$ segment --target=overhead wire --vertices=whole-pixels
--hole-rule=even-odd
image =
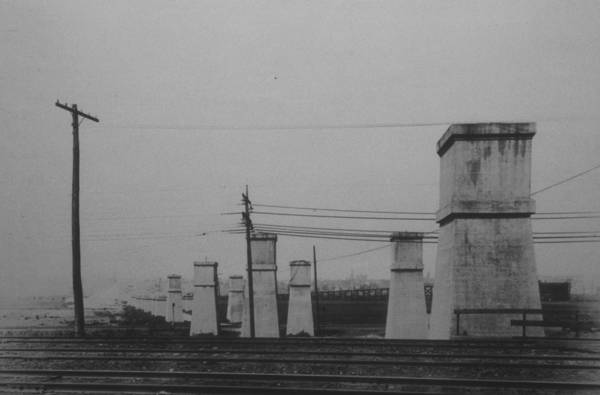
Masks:
[[[340,234],[342,235],[326,235],[315,233],[297,233],[286,231],[273,232],[279,235],[284,236],[304,238],[310,238],[336,240],[355,241],[380,242],[389,242],[389,238],[379,237],[381,238],[368,238],[364,236]],[[591,239],[586,239],[578,238],[575,240],[570,240],[563,237],[555,237],[553,238],[534,238],[534,243],[538,244],[550,244],[575,243],[600,242],[600,237],[596,237]],[[421,242],[425,244],[436,244],[438,240],[432,239],[425,239],[421,240],[416,240],[412,242]],[[227,231],[228,233],[237,234],[243,234],[244,230],[239,230],[235,231]]]
[[[348,209],[326,208],[308,207],[279,205],[265,204],[254,203],[253,206],[258,207],[278,208],[289,209],[302,210],[319,211],[340,212],[361,213],[384,214],[419,215],[435,215],[435,212],[421,212],[399,211],[370,210],[356,210]]]
[[[539,193],[543,192],[572,180],[588,173],[599,168],[600,168],[600,164],[598,164],[588,169],[578,173],[574,175],[560,181],[547,186],[536,191],[530,194],[530,196],[533,196]]]
[[[350,219],[356,219],[379,220],[406,220],[431,221],[435,218],[411,217],[378,217],[356,216],[348,216],[332,215],[310,214],[286,213],[269,212],[261,211],[253,211],[253,214],[266,215],[294,216],[299,217],[306,217],[327,218]]]
[[[220,130],[224,131],[245,130],[261,131],[294,130],[311,130],[334,129],[371,129],[394,128],[422,127],[433,126],[442,126],[451,124],[451,122],[391,122],[389,123],[341,124],[309,124],[271,125],[205,125],[156,125],[132,124],[128,125],[124,124],[112,124],[94,125],[93,128],[108,129],[152,130],[161,130],[208,131],[215,131]]]
[[[413,215],[429,215],[434,216],[437,212],[413,211],[399,211],[377,210],[359,210],[351,209],[329,208],[313,207],[297,206],[281,205],[269,204],[253,203],[253,207],[259,207],[276,208],[298,210],[319,211],[338,212],[361,213],[384,214]],[[563,211],[561,212],[538,212],[533,214],[534,216],[553,215],[569,215],[592,214],[600,214],[600,211]]]
[[[281,226],[280,227],[274,226],[263,226],[255,223],[255,229],[258,229],[268,231],[286,231],[298,233],[319,233],[326,234],[330,233],[335,234],[363,234],[371,236],[388,237],[394,233],[394,231],[357,230],[336,230],[336,228],[304,228]],[[428,238],[437,237],[430,233],[423,237]],[[420,232],[424,234],[426,232]]]
[[[322,259],[319,259],[319,263],[337,260],[361,255],[380,250],[387,248],[388,248],[392,245],[390,244],[382,246],[373,248],[359,251],[354,253],[343,255],[336,256]]]
[[[583,234],[596,233],[600,233],[600,230],[596,231],[539,231],[533,233],[535,234]]]
[[[297,226],[278,224],[255,223],[254,225],[258,228],[266,230],[270,229],[273,230],[280,230],[282,229],[296,231],[328,231],[351,232],[360,232],[390,235],[398,230],[378,230],[366,229],[344,228],[319,227],[301,226]],[[600,234],[600,231],[563,231],[541,232],[533,232],[534,235],[539,234]],[[429,234],[432,235],[439,232],[435,231],[421,232],[417,233]]]
[[[380,230],[358,229],[341,228],[319,227],[297,226],[287,225],[271,224],[259,223],[255,223],[255,225],[264,228],[270,228],[268,227],[275,228],[284,227],[292,229],[318,230],[337,231],[351,231],[362,232],[377,233],[394,232],[391,230]]]
[[[276,233],[279,235],[293,237],[309,238],[326,239],[336,240],[351,241],[357,241],[380,242],[389,242],[389,240],[378,240],[361,238],[345,237],[337,237],[329,236],[313,235],[291,234],[283,232]],[[227,233],[239,234],[243,234],[243,230],[239,232],[229,232]]]
[[[297,231],[282,229],[278,230],[274,229],[254,228],[259,231],[264,231],[281,234],[285,233],[285,234],[308,235],[315,235],[334,236],[355,237],[375,239],[382,239],[389,240],[391,234],[378,234],[344,233],[329,232],[309,231]],[[424,239],[438,239],[435,237],[424,237]]]
[[[559,219],[563,220],[576,219],[583,219],[600,218],[600,215],[578,215],[576,216],[534,216],[530,219],[535,220],[554,220]]]
[[[392,217],[370,216],[328,215],[330,214],[308,214],[284,212],[260,211],[252,211],[252,214],[263,215],[300,217],[319,218],[351,219],[374,220],[386,220],[425,221],[436,221],[434,217]],[[593,214],[585,215],[570,215],[573,214],[579,214],[579,212],[569,212],[569,214],[563,214],[555,215],[555,213],[549,212],[543,212],[545,213],[533,214],[531,218],[533,220],[578,219],[583,219],[600,218],[600,211],[598,215]],[[225,212],[220,215],[240,215],[242,212]]]

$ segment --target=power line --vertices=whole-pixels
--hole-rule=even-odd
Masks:
[[[356,216],[344,216],[332,215],[310,214],[286,213],[255,211],[254,210],[253,214],[272,215],[288,216],[309,217],[329,218],[350,219],[356,219],[379,220],[406,220],[433,221],[435,218],[431,218],[415,217],[414,218],[408,217],[378,217]]]
[[[336,228],[308,227],[277,225],[255,224],[255,230],[259,231],[274,232],[280,231],[285,232],[301,234],[311,234],[334,235],[360,235],[360,237],[382,237],[389,238],[396,230],[380,230],[358,229]],[[596,231],[576,232],[558,232],[533,232],[534,237],[558,238],[565,237],[573,238],[574,237],[600,237],[600,232]],[[433,239],[439,237],[433,232],[417,232],[420,233],[429,234],[429,236],[424,236],[425,239]]]
[[[332,234],[330,235],[318,233],[308,233],[285,231],[276,231],[277,234],[283,236],[297,237],[327,239],[338,240],[360,241],[383,242],[389,242],[389,236],[377,238],[368,238],[364,236],[348,234]],[[534,243],[547,244],[551,243],[558,244],[562,243],[593,242],[600,242],[600,236],[589,236],[591,239],[585,239],[585,237],[572,237],[578,240],[569,240],[568,236],[563,237],[560,236],[534,237]],[[433,238],[431,239],[425,239],[421,242],[425,244],[432,244],[438,241]],[[237,234],[242,233],[241,229],[240,230],[227,231],[228,233]],[[548,240],[542,240],[544,239],[550,239]]]
[[[276,228],[265,228],[257,227],[256,230],[270,232],[281,234],[303,236],[318,236],[341,237],[351,237],[356,238],[376,240],[378,239],[389,240],[391,233],[379,234],[342,233],[336,232],[290,230],[283,228],[280,229]],[[579,239],[600,239],[600,235],[595,234],[573,235],[566,235],[562,234],[537,236],[539,235],[533,234],[533,240],[547,239],[556,240]],[[438,236],[426,236],[422,239],[427,241],[434,240],[438,240]]]
[[[319,211],[339,212],[360,213],[385,214],[412,215],[430,215],[434,216],[437,212],[411,211],[401,211],[379,210],[359,210],[351,209],[331,208],[296,206],[287,205],[263,204],[256,203],[252,205],[255,207],[261,207],[274,208],[298,210]],[[600,214],[600,211],[560,211],[558,212],[538,212],[534,214],[534,216],[543,215],[568,215],[591,214]]]
[[[329,239],[333,240],[352,241],[356,241],[379,242],[389,242],[389,240],[378,240],[362,238],[344,237],[327,236],[315,235],[311,235],[297,234],[285,232],[275,232],[279,235],[284,236],[297,237],[306,238]],[[237,234],[242,234],[242,231],[229,231],[226,233]]]
[[[300,210],[321,211],[340,212],[363,213],[395,214],[408,215],[414,214],[417,215],[435,215],[435,212],[421,212],[399,211],[392,211],[370,210],[357,210],[345,209],[323,208],[310,207],[292,206],[279,205],[263,204],[254,204],[255,207],[267,207],[272,208],[293,209]]]
[[[600,164],[597,165],[593,167],[583,171],[565,179],[545,187],[534,192],[529,195],[531,196],[540,193],[557,186],[572,180],[578,177],[588,173],[596,169],[600,168]]]
[[[356,219],[379,220],[413,220],[432,221],[436,218],[416,217],[389,217],[353,216],[332,215],[320,214],[307,214],[284,212],[258,211],[253,211],[254,214],[289,216],[327,218]],[[533,214],[531,218],[534,219],[570,219],[593,218],[599,218],[600,216],[600,211],[572,211],[568,212],[544,212]],[[384,213],[378,211],[368,210],[360,211],[356,210],[326,209],[328,211],[361,212]],[[225,212],[220,215],[239,215],[241,212]],[[419,214],[416,212],[404,212],[404,214]],[[580,214],[588,214],[586,215],[578,215]],[[311,210],[311,208],[305,208]],[[598,213],[599,215],[593,215]]]
[[[588,236],[533,236],[533,239],[535,242],[540,241],[559,241],[588,240],[596,240],[600,241],[600,236],[590,235]]]
[[[600,242],[600,238],[599,240],[574,240],[554,241],[534,241],[535,244],[561,244],[580,243],[595,243]]]
[[[339,228],[317,227],[303,227],[299,226],[277,225],[259,224],[255,224],[256,227],[261,229],[286,230],[300,232],[304,231],[309,232],[330,232],[345,233],[349,232],[351,233],[356,232],[361,233],[372,233],[377,234],[390,235],[394,232],[396,232],[399,230],[379,230],[357,229]],[[420,232],[426,234],[431,234],[434,232]]]
[[[310,231],[297,231],[282,229],[279,230],[275,229],[270,229],[256,228],[257,231],[264,231],[282,234],[310,235],[336,236],[347,237],[356,237],[368,239],[380,239],[389,240],[391,234],[376,234],[344,233],[332,232]]]
[[[329,231],[352,232],[378,233],[391,235],[393,232],[397,232],[399,230],[382,230],[362,229],[340,228],[320,227],[296,226],[277,224],[256,223],[255,226],[262,229],[269,230],[273,230],[282,229],[294,231]],[[534,235],[555,234],[563,234],[567,235],[574,234],[600,234],[600,229],[595,231],[557,231],[533,232]],[[434,234],[438,233],[436,229],[432,231],[424,232],[419,232],[417,233],[430,234]]]
[[[600,233],[600,230],[596,231],[546,231],[534,232],[534,234],[583,234],[596,233]]]
[[[129,237],[107,238],[83,239],[82,240],[87,242],[106,241],[113,241],[130,240],[165,239],[174,239],[193,238],[197,238],[203,235],[198,234],[196,235],[185,235],[163,236],[159,236],[137,237]]]
[[[281,227],[293,229],[306,230],[314,230],[337,231],[349,231],[364,232],[383,233],[387,232],[391,233],[394,230],[376,230],[358,229],[340,228],[318,227],[293,226],[289,225],[267,224],[262,223],[257,223],[256,226],[264,228],[281,228]]]
[[[323,262],[337,260],[350,257],[357,256],[383,249],[387,248],[391,246],[391,244],[386,245],[378,247],[360,251],[358,252],[345,255],[336,256],[324,259],[320,259],[320,262]]]
[[[565,211],[563,212],[538,212],[534,214],[535,216],[540,215],[569,215],[590,214],[600,214],[600,211]]]
[[[284,227],[264,227],[257,224],[254,231],[262,231],[283,234],[308,235],[318,235],[340,237],[358,237],[367,239],[372,238],[388,239],[394,233],[391,231],[378,234],[366,234],[346,232],[331,232],[315,230],[287,229]],[[147,239],[153,239],[189,237],[201,237],[211,233],[223,232],[223,230],[213,230],[209,231],[201,232],[190,234],[186,233],[180,234],[171,234],[167,233],[159,234],[151,233],[125,234],[105,234],[89,235],[81,240],[90,241],[132,240]],[[600,238],[600,232],[588,231],[590,232],[533,232],[533,239],[575,239]],[[233,228],[225,231],[231,233],[242,232],[245,228]],[[425,236],[424,239],[435,240],[439,236]],[[68,239],[59,239],[63,241]]]
[[[285,216],[305,217],[322,218],[352,219],[379,220],[395,220],[418,221],[434,221],[434,218],[414,217],[381,217],[359,216],[346,216],[336,215],[314,214],[285,213],[283,212],[275,212],[253,211],[254,214],[264,215]],[[596,218],[600,218],[600,215],[582,215],[580,216],[541,216],[543,217],[533,216],[532,219],[538,220],[561,219],[573,219]],[[223,213],[224,215],[235,214],[240,214],[238,213]]]
[[[213,216],[217,214],[199,214],[192,213],[188,214],[184,214],[162,215],[138,216],[120,217],[93,217],[85,221],[107,221],[130,220],[145,219],[168,218],[191,217]],[[238,214],[240,213],[235,213]]]
[[[536,216],[532,217],[533,220],[551,220],[560,219],[564,220],[573,219],[585,219],[596,218],[600,218],[600,215],[583,215],[579,216],[544,216],[540,217]]]
[[[271,126],[265,125],[205,125],[152,125],[134,124],[128,125],[120,124],[104,124],[104,126],[97,126],[97,128],[106,129],[154,130],[161,131],[171,130],[196,131],[215,131],[219,130],[226,131],[245,130],[249,131],[304,130],[341,129],[378,129],[419,127],[442,126],[451,124],[451,122],[420,122],[412,123],[392,122],[390,123],[376,123],[354,124],[306,124],[275,125]]]

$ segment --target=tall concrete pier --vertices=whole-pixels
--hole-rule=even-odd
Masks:
[[[251,242],[253,269],[254,312],[255,320],[255,337],[279,337],[279,325],[277,304],[276,249],[277,235],[268,233],[257,233],[251,237]],[[241,335],[243,337],[250,337],[250,332],[249,305],[247,291],[244,306],[244,310]]]
[[[423,274],[423,233],[405,232],[396,232],[391,236],[392,246],[392,259],[390,284],[386,325],[385,338],[394,339],[427,339],[427,321]]]
[[[229,283],[228,300],[226,317],[229,322],[234,323],[241,323],[243,318],[244,298],[244,281],[243,276],[239,275],[229,276]]]
[[[180,275],[173,274],[168,276],[168,291],[167,295],[165,317],[167,322],[183,322],[183,314],[181,279]]]
[[[218,335],[218,330],[216,300],[216,296],[217,262],[194,262],[194,288],[192,304],[192,315],[190,329],[190,335],[209,334]]]
[[[437,153],[441,157],[440,184],[440,205],[436,219],[440,226],[430,333],[433,339],[448,339],[456,333],[455,309],[540,308],[530,217],[535,211],[535,203],[530,197],[531,155],[531,141],[535,133],[535,123],[488,123],[484,124],[457,124],[450,127],[437,144]],[[476,314],[460,316],[459,334],[473,336],[505,336],[518,335],[521,329],[510,325],[510,319],[518,319],[519,315]],[[530,335],[542,335],[541,328],[529,328]]]
[[[290,263],[289,299],[288,306],[287,324],[286,335],[293,335],[302,334],[314,335],[314,329],[311,296],[311,278],[310,271],[311,265],[308,261],[302,260],[291,261]]]

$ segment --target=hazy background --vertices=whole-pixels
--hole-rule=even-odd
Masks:
[[[83,280],[87,289],[106,277],[156,277],[175,272],[191,278],[193,260],[217,260],[222,276],[244,272],[245,247],[243,238],[218,232],[239,222],[240,216],[221,216],[220,212],[237,211],[244,185],[249,184],[251,199],[258,203],[374,210],[433,211],[437,210],[439,162],[434,145],[451,122],[536,121],[539,131],[533,141],[533,191],[599,164],[600,44],[600,2],[594,1],[186,1],[0,1],[0,296],[71,292],[70,210],[72,142],[70,114],[54,106],[55,101],[78,103],[80,110],[100,117],[99,125],[85,120],[81,126],[81,219]],[[599,243],[536,245],[538,272],[543,275],[600,277]],[[536,196],[538,211],[600,210],[600,174],[599,170]],[[322,260],[382,245],[377,243],[316,240],[281,237],[278,246],[279,278],[287,279],[290,259],[311,259],[313,243]],[[372,278],[388,278],[390,249],[367,254],[320,264],[323,278],[340,278],[365,272]],[[255,221],[295,225],[427,231],[437,228],[435,223],[270,218],[255,216]],[[533,230],[600,230],[598,218],[566,221],[535,221]],[[435,245],[425,246],[425,271],[434,274]],[[373,128],[358,125],[434,123],[430,126]]]

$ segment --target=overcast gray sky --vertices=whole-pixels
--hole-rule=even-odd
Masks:
[[[219,213],[237,210],[244,185],[248,183],[252,200],[257,203],[378,210],[429,211],[437,210],[439,165],[435,144],[451,122],[532,121],[539,125],[533,141],[533,191],[599,163],[600,45],[600,2],[594,1],[119,1],[18,1],[0,1],[0,271],[0,294],[25,294],[37,288],[70,292],[71,247],[70,243],[71,137],[70,114],[53,106],[56,100],[78,104],[81,110],[100,117],[100,125],[85,121],[81,126],[81,215],[83,276],[87,285],[104,275],[151,277],[176,272],[191,278],[193,261],[206,258],[219,261],[222,275],[243,273],[245,261],[244,239],[216,232],[194,238],[194,234],[219,230],[235,224],[240,218]],[[535,246],[539,274],[600,276],[599,243]],[[600,210],[600,170],[536,196],[538,211]],[[314,243],[322,259],[377,247],[376,243],[280,238],[278,245],[279,278],[287,280],[289,260],[311,258]],[[387,249],[320,265],[324,278],[345,277],[352,271],[386,279],[391,251]],[[436,223],[266,218],[256,216],[256,221],[316,226],[430,231]],[[597,219],[535,222],[534,230],[600,230]],[[278,130],[284,127],[387,124],[441,123],[425,127]],[[433,272],[436,246],[425,246],[425,271]]]

